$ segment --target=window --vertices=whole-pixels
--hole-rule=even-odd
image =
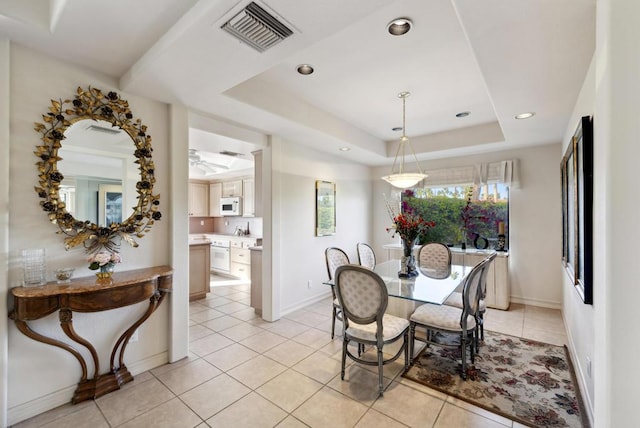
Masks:
[[[501,222],[505,235],[508,249],[508,208],[509,188],[506,184],[498,183],[475,185],[470,183],[466,185],[431,187],[418,188],[413,190],[413,194],[405,192],[402,196],[403,200],[410,203],[424,219],[437,223],[435,227],[427,230],[420,238],[420,243],[435,242],[441,242],[450,245],[460,245],[466,237],[466,245],[479,248],[496,248]]]

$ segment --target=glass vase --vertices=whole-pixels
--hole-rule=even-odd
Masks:
[[[418,275],[416,264],[415,256],[413,254],[413,248],[416,242],[416,239],[412,240],[404,240],[403,238],[402,243],[403,251],[403,255],[401,259],[400,270],[398,273],[399,277],[409,278],[410,277],[414,277]]]
[[[112,263],[108,263],[100,267],[99,270],[96,274],[98,280],[110,280],[113,274],[114,270],[114,264]]]

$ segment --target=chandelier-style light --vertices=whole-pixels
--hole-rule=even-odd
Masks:
[[[427,175],[423,173],[420,167],[416,156],[409,139],[406,135],[405,116],[405,106],[406,98],[411,94],[408,92],[402,92],[397,95],[402,99],[403,110],[402,113],[402,135],[395,155],[394,162],[392,167],[391,174],[381,178],[393,186],[402,189],[414,186],[420,181],[427,177]],[[405,154],[406,146],[408,146],[414,158],[418,172],[416,173],[412,173],[404,172]],[[396,167],[399,155],[401,156],[398,171],[396,173]]]

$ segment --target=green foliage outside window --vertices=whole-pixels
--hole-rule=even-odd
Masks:
[[[498,222],[505,222],[505,233],[508,234],[508,196],[502,195],[496,202],[492,196],[480,201],[476,199],[481,190],[476,187],[452,187],[443,189],[415,189],[415,196],[407,196],[403,194],[403,203],[408,203],[426,220],[435,222],[435,226],[426,230],[419,238],[419,243],[438,242],[455,245],[459,245],[462,240],[466,222],[466,233],[467,245],[472,245],[476,233],[490,241],[489,247],[493,247],[498,234]],[[472,195],[469,204],[466,196]],[[507,190],[502,190],[503,195]]]

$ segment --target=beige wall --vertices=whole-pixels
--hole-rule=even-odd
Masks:
[[[72,98],[78,86],[86,87],[90,85],[105,90],[117,90],[117,82],[113,79],[92,71],[82,69],[12,43],[10,59],[10,109],[9,232],[9,287],[19,285],[21,280],[20,250],[26,248],[46,248],[49,272],[61,267],[76,267],[76,276],[88,276],[94,273],[87,268],[86,255],[81,247],[65,252],[62,239],[39,206],[39,200],[33,189],[37,182],[34,149],[40,137],[33,129],[33,123],[41,120],[41,115],[47,112],[51,99]],[[32,400],[46,401],[48,406],[53,407],[69,401],[80,376],[80,367],[74,357],[62,350],[30,340],[10,324],[8,330],[8,391],[9,424],[45,410],[33,404]],[[134,117],[142,119],[153,139],[157,181],[154,191],[160,194],[163,219],[155,224],[149,234],[140,240],[140,248],[122,247],[123,263],[116,268],[126,270],[170,263],[170,248],[166,243],[170,242],[171,219],[169,206],[169,145],[168,132],[169,114],[168,105],[123,93],[122,97],[129,101]],[[142,303],[126,308],[92,314],[74,314],[74,325],[79,334],[93,342],[104,361],[108,361],[111,346],[125,327],[144,312],[146,304]],[[168,304],[164,304],[140,329],[139,342],[130,344],[127,349],[126,364],[135,374],[150,364],[157,365],[167,360],[168,336]],[[66,338],[60,329],[56,313],[32,324],[36,331],[59,338]]]

